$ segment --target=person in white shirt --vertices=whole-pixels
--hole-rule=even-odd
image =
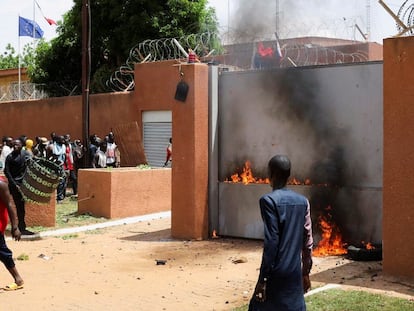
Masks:
[[[105,151],[106,157],[106,166],[109,167],[119,167],[120,165],[119,152],[117,145],[115,144],[113,132],[110,132],[107,137],[106,152]]]
[[[1,150],[0,159],[0,171],[3,171],[5,166],[5,161],[7,157],[12,151],[12,145],[13,139],[10,137],[3,137],[3,145]]]

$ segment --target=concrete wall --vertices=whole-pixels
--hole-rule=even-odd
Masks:
[[[414,267],[413,263],[414,253],[414,245],[412,241],[414,234],[414,228],[413,224],[414,218],[414,176],[412,168],[414,161],[414,108],[413,104],[414,100],[413,75],[414,60],[412,56],[414,52],[414,37],[408,37],[388,39],[384,40],[384,154],[383,177],[383,265],[384,273],[414,278]]]
[[[79,184],[82,185],[79,189],[78,200],[78,212],[81,214],[86,213],[90,213],[95,216],[105,217],[110,219],[137,216],[171,210],[171,169],[157,169],[143,170],[135,168],[120,168],[118,169],[85,169],[79,171]]]
[[[77,139],[82,139],[82,100],[81,96],[73,96],[36,100],[7,102],[0,102],[0,123],[2,126],[0,129],[0,136],[8,135],[6,136],[19,137],[22,133],[32,139],[37,136],[46,136],[48,139],[52,130],[58,134],[71,134],[72,140]],[[120,93],[98,94],[90,96],[90,134],[95,133],[102,137],[110,131],[110,129],[118,125],[136,121],[139,116],[133,102],[134,91],[133,92]]]

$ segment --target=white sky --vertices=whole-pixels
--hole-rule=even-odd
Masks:
[[[331,35],[347,39],[362,39],[353,26],[355,22],[365,33],[367,29],[367,9],[367,0],[279,0],[279,18],[281,26],[279,34],[280,38],[291,37],[297,35]],[[49,25],[43,17],[42,12],[46,17],[57,21],[62,19],[62,15],[68,11],[73,5],[73,0],[37,0],[42,10],[41,12],[34,4],[34,0],[0,0],[0,52],[4,52],[6,45],[10,42],[17,52],[19,45],[19,38],[21,50],[25,44],[32,42],[32,37],[18,37],[18,15],[33,20],[34,15],[36,21],[44,32],[44,38],[48,41],[56,36],[55,25]],[[276,11],[276,0],[209,0],[209,4],[215,8],[220,24],[220,30],[224,33],[233,28],[237,28],[237,19],[241,17],[237,12],[237,7],[242,1],[259,6],[265,4],[267,7],[267,14],[269,21],[270,34],[274,30]],[[371,9],[370,18],[371,41],[382,43],[382,39],[397,34],[395,22],[377,0],[370,0]],[[397,13],[403,1],[393,0],[383,0],[393,12]],[[250,20],[248,15],[246,21]]]
[[[396,22],[377,0],[279,0],[279,35],[280,39],[298,36],[330,36],[346,39],[363,41],[362,37],[354,25],[358,25],[364,33],[367,33],[368,4],[370,8],[370,40],[382,44],[382,40],[393,36],[397,34]],[[271,26],[270,34],[274,32],[276,22],[276,0],[209,0],[210,5],[216,8],[216,12],[220,23],[220,29],[222,33],[232,32],[233,29],[238,28],[241,19],[243,23],[249,23],[257,14],[261,23],[265,18]],[[391,0],[382,1],[397,15],[399,9],[404,1]],[[238,7],[241,2],[251,7],[245,16],[241,17]]]

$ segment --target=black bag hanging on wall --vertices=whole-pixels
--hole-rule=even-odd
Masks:
[[[176,100],[180,101],[185,102],[188,93],[189,85],[184,81],[180,81],[177,85],[176,89],[175,98]]]

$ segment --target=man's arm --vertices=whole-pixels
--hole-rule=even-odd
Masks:
[[[311,285],[309,277],[313,262],[312,259],[313,240],[312,231],[312,224],[310,212],[310,205],[308,200],[307,204],[307,208],[305,216],[304,232],[303,236],[302,259],[302,269],[303,281],[304,291],[306,292],[310,289]]]
[[[266,196],[261,198],[259,202],[260,206],[261,213],[264,225],[264,244],[262,260],[260,271],[259,280],[264,282],[264,279],[268,279],[272,271],[272,266],[274,263],[277,255],[279,251],[280,232],[279,231],[279,220],[277,215],[274,210],[273,202]]]
[[[5,164],[4,173],[7,179],[8,179],[8,183],[13,185],[16,186],[18,186],[17,185],[11,173],[10,169],[11,155],[10,155],[6,157]]]

